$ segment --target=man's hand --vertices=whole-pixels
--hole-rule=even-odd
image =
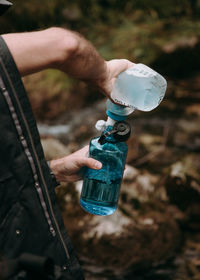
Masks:
[[[110,94],[112,90],[116,79],[119,74],[124,71],[131,67],[135,66],[133,65],[135,64],[130,61],[125,59],[112,59],[114,60],[107,61],[106,64],[106,72],[105,78],[104,80],[100,80],[98,84],[97,82],[97,85],[102,92],[109,98],[110,98]]]
[[[74,182],[82,179],[83,177],[84,171],[84,167],[88,167],[94,169],[101,169],[102,165],[100,162],[92,158],[89,158],[88,155],[89,146],[85,146],[85,147],[75,152],[68,156],[59,159],[53,160],[50,163],[50,167],[56,178],[58,182]]]

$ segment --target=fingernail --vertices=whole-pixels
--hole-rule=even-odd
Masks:
[[[98,169],[102,168],[102,163],[98,162],[96,162],[94,166],[97,170]]]

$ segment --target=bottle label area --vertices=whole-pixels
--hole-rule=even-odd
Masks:
[[[84,180],[83,185],[83,190],[81,195],[82,199],[90,200],[95,201],[98,205],[98,203],[105,206],[110,206],[113,204],[117,203],[120,189],[121,181],[121,179],[116,180],[114,181],[110,184],[106,184],[105,182],[94,179],[90,179],[86,177]]]
[[[116,210],[118,201],[121,183],[121,179],[113,181],[110,185],[109,183],[109,185],[104,182],[98,180],[92,179],[85,177],[82,190],[81,198],[80,202],[82,207],[88,212],[92,214],[104,216],[113,214]]]
[[[126,159],[127,151],[127,145],[123,142],[107,142],[101,145],[98,141],[99,137],[92,139],[90,143],[90,157],[99,160],[102,164],[102,168],[98,170],[88,168],[85,173],[82,190],[80,202],[81,206],[88,212],[97,215],[110,215],[116,210],[117,206],[124,167]]]

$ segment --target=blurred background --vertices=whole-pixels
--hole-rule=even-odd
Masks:
[[[135,112],[127,119],[131,124],[133,132],[128,142],[129,150],[118,209],[115,214],[107,217],[97,217],[86,213],[80,208],[79,199],[82,182],[65,184],[57,188],[57,195],[67,229],[76,248],[87,279],[114,279],[193,280],[200,279],[200,105],[200,0],[132,0],[128,1],[110,0],[43,0],[25,1],[13,0],[13,7],[1,18],[0,33],[29,31],[43,29],[53,26],[58,26],[78,31],[94,44],[104,59],[125,58],[137,63],[144,63],[160,73],[167,79],[168,85],[166,96],[160,106],[151,112]],[[23,78],[36,118],[47,160],[66,155],[87,144],[92,137],[97,135],[94,126],[98,119],[105,119],[105,98],[97,90],[58,71],[51,69]]]

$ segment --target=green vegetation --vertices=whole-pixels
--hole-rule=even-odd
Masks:
[[[160,71],[159,64],[157,61],[162,54],[170,51],[180,46],[188,45],[190,41],[198,42],[200,37],[200,1],[196,0],[132,0],[128,1],[112,0],[77,0],[73,1],[65,0],[23,1],[19,0],[15,0],[13,6],[7,14],[7,15],[1,18],[0,33],[28,31],[46,28],[52,26],[60,26],[78,31],[91,40],[106,60],[114,58],[126,58],[136,62],[141,62],[156,67]],[[76,91],[83,93],[84,97],[89,95],[88,91],[80,82],[78,85],[61,73],[52,70],[39,75],[33,89],[30,82],[36,78],[30,77],[24,81],[27,81],[30,96],[34,96],[33,105],[38,108],[40,107],[34,104],[37,95],[39,101],[46,103],[46,98],[41,98],[41,93],[49,96],[49,100],[59,100],[60,104],[58,114],[66,110],[62,104],[66,103],[66,99],[74,92],[74,86],[76,86]],[[46,115],[44,110],[36,115],[40,118],[50,117],[51,113]],[[68,95],[59,93],[68,92]],[[52,117],[55,117],[55,113],[52,113]],[[46,108],[47,111],[52,109]]]

